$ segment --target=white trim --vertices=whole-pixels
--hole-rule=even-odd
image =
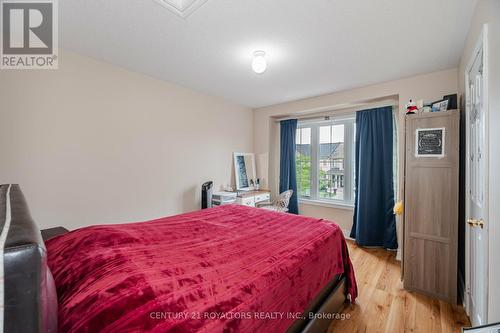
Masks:
[[[355,187],[354,181],[355,177],[355,140],[354,136],[355,118],[345,123],[344,136],[344,161],[350,161],[350,163],[344,162],[344,198],[348,198],[342,203],[345,205],[354,205],[355,195],[354,187]]]
[[[318,125],[316,124],[324,124],[328,125],[329,124],[333,121],[338,121],[338,122],[354,120],[356,119],[356,114],[352,112],[347,112],[349,113],[343,113],[339,115],[332,115],[314,118],[298,119],[298,122],[306,127],[307,127],[308,124]]]
[[[350,231],[345,229],[342,229],[342,234],[343,232],[344,237],[346,240],[350,240],[355,241],[355,239],[351,238],[350,235]]]
[[[311,134],[311,167],[310,171],[311,179],[311,185],[310,194],[312,199],[315,199],[318,192],[319,186],[319,160],[320,162],[319,135],[318,124],[308,124],[310,128]]]
[[[485,184],[484,213],[485,229],[488,230],[489,212],[489,125],[488,74],[489,69],[488,62],[489,49],[488,46],[488,24],[484,24],[479,35],[474,49],[468,62],[464,72],[465,80],[465,92],[466,98],[465,100],[466,116],[466,183],[465,200],[466,208],[464,224],[465,228],[465,285],[463,298],[465,311],[470,318],[471,310],[471,306],[469,297],[470,283],[470,274],[469,237],[469,229],[467,226],[467,221],[470,217],[470,209],[469,205],[470,199],[470,188],[468,172],[470,169],[470,153],[469,149],[470,139],[469,135],[470,119],[470,99],[468,86],[469,78],[469,73],[479,52],[483,51],[483,99],[485,123],[485,157]],[[488,318],[489,266],[489,245],[489,233],[487,233],[484,241],[488,258],[486,267],[487,271],[487,275],[484,279],[486,286],[486,307],[483,321],[488,322]]]
[[[4,328],[4,310],[5,304],[4,284],[4,248],[8,233],[10,228],[11,222],[11,214],[10,193],[11,185],[9,185],[6,194],[6,205],[5,222],[2,230],[0,236],[0,332],[3,332]]]
[[[311,205],[316,206],[321,206],[331,208],[350,210],[354,210],[354,204],[350,204],[342,202],[338,202],[330,200],[319,200],[311,199],[299,198],[299,204]]]

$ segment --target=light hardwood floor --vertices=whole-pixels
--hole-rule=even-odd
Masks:
[[[400,264],[395,258],[395,253],[380,249],[368,249],[359,247],[351,241],[348,241],[350,256],[354,266],[358,287],[358,298],[355,305],[347,305],[342,312],[349,315],[351,319],[339,320],[331,325],[328,333],[345,332],[423,332],[427,333],[440,332],[460,332],[461,327],[470,325],[469,320],[461,306],[453,305],[412,292],[404,291],[400,277]]]

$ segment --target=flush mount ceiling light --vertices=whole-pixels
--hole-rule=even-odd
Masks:
[[[265,55],[266,55],[264,51],[255,51],[254,54],[254,58],[252,62],[252,68],[255,73],[260,74],[264,73],[266,71],[267,67],[267,61],[265,57]]]
[[[177,15],[183,18],[186,18],[196,10],[201,7],[204,3],[209,0],[154,0]]]

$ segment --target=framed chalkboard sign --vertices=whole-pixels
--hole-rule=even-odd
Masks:
[[[445,128],[426,128],[422,129],[416,129],[416,139],[415,156],[418,157],[438,157],[436,158],[444,157],[445,151]]]

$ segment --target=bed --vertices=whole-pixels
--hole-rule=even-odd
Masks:
[[[59,331],[68,332],[317,332],[325,330],[333,317],[324,315],[335,313],[347,298],[353,302],[357,295],[356,283],[345,240],[339,227],[327,221],[236,205],[229,205],[145,222],[85,227],[52,238],[43,243],[39,235],[30,240],[38,250],[34,256],[41,256],[40,265],[46,276],[53,275],[57,292],[58,307],[57,316]],[[16,211],[11,212],[11,216],[22,215],[14,224],[31,219],[18,186],[2,185],[5,201],[16,201]],[[38,306],[38,320],[35,329],[22,332],[50,331],[52,326],[47,307]],[[51,291],[46,291],[50,276],[43,285],[38,281],[33,282],[41,297],[31,302],[41,302]]]

